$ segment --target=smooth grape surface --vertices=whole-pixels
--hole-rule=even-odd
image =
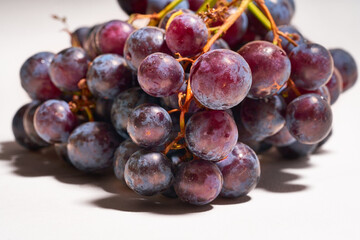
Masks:
[[[243,124],[247,131],[257,137],[255,139],[263,139],[267,137],[271,136],[275,134],[281,130],[285,124],[285,119],[281,113],[285,111],[285,107],[280,97],[276,96],[263,100],[258,100],[247,98],[244,101],[241,106],[241,120]]]
[[[312,43],[310,44],[302,44],[292,50],[289,56],[291,63],[291,77],[294,82],[298,87],[309,90],[315,90],[324,85],[328,82],[333,72],[334,67],[334,63],[329,51],[321,45]]]
[[[164,29],[165,29],[169,19],[170,19],[171,15],[180,10],[184,13],[186,13],[193,14],[194,12],[188,9],[175,9],[169,12],[163,17],[159,23],[158,27]]]
[[[286,126],[284,126],[279,132],[274,135],[269,137],[265,139],[265,142],[278,147],[282,147],[290,145],[295,142],[296,142],[296,140],[290,133]]]
[[[244,196],[246,195],[255,188],[260,179],[260,163],[256,154],[250,147],[242,143],[238,142],[231,153],[229,154],[227,158],[223,160],[216,163],[220,170],[223,176],[224,181],[220,196],[230,198],[234,198]]]
[[[138,72],[138,81],[142,89],[147,93],[152,96],[157,97],[163,97],[172,95],[176,93],[182,86],[184,82],[185,73],[180,63],[176,59],[169,55],[162,53],[154,53],[145,58],[140,65]]]
[[[66,142],[69,136],[72,131],[77,125],[77,120],[75,114],[70,111],[69,105],[65,101],[59,100],[48,100],[39,106],[35,113],[34,119],[34,123],[35,129],[39,136],[45,141],[49,143],[55,143]]]
[[[169,188],[173,181],[173,175],[171,169],[171,163],[169,159],[163,154],[158,152],[153,152],[145,150],[140,150],[131,155],[125,166],[124,177],[127,185],[133,190],[137,193],[141,195],[150,196],[165,190]]]
[[[112,99],[116,97],[119,93],[131,87],[132,85],[132,76],[124,58],[116,54],[104,54],[95,58],[91,64],[87,73],[86,81],[90,91],[95,97],[108,99]]]
[[[338,69],[342,77],[343,81],[343,91],[346,91],[352,87],[353,87],[357,80],[358,76],[357,64],[351,54],[346,51],[342,49],[330,49],[330,52],[333,58],[335,67]]]
[[[205,111],[194,114],[188,121],[186,125],[186,134],[185,138],[187,146],[192,153],[202,159],[213,161],[217,161],[226,157],[233,149],[238,139],[238,133],[235,121],[233,119],[229,114],[224,111]]]
[[[183,57],[191,57],[196,55],[200,53],[207,42],[208,38],[208,31],[206,26],[204,22],[200,18],[195,15],[191,14],[183,14],[174,18],[168,27],[166,31],[166,41],[167,45],[173,54],[178,53]]]
[[[25,91],[27,92],[31,99],[45,100],[58,98],[61,96],[61,92],[52,82],[49,75],[49,68],[50,64],[54,57],[54,54],[49,52],[40,52],[28,58],[22,66],[20,70],[20,74],[21,84]]]
[[[81,28],[77,28],[71,35],[71,42],[72,46],[76,47],[80,47],[84,48],[84,46],[86,39],[89,34],[91,28],[87,27],[79,27]]]
[[[142,91],[140,87],[136,87],[124,91],[119,94],[114,100],[114,102],[111,108],[111,121],[117,132],[124,138],[128,138],[129,136],[127,132],[127,126],[128,118],[132,111],[138,106],[145,103],[156,103],[156,99],[148,95]]]
[[[299,45],[304,43],[304,38],[300,32],[293,26],[289,25],[285,25],[281,26],[278,26],[278,29],[282,32],[286,34],[291,34],[290,38],[296,42]],[[281,36],[280,36],[282,48],[284,49],[287,54],[289,54],[295,47],[294,45],[285,38]],[[273,36],[273,31],[270,30],[265,37],[266,40],[270,42],[273,42],[274,34]]]
[[[247,44],[241,48],[238,52],[247,62],[251,68],[252,78],[252,83],[250,91],[248,97],[255,98],[264,98],[275,95],[290,77],[291,69],[291,64],[285,52],[280,48],[271,43],[264,41],[254,41]]]
[[[165,30],[155,27],[145,27],[140,29],[133,32],[128,38],[125,44],[124,50],[124,54],[126,61],[131,69],[137,71],[138,68],[143,60],[148,56],[153,53],[160,52],[171,54],[171,53],[167,46],[164,38],[165,36]]]
[[[78,91],[78,82],[82,79],[86,77],[86,73],[88,69],[88,65],[89,61],[88,56],[82,48],[75,47],[71,47],[64,50],[55,55],[50,65],[50,74],[51,80],[55,85],[62,90],[67,91]]]
[[[335,66],[332,76],[326,85],[327,90],[328,89],[330,96],[330,101],[331,105],[335,103],[338,99],[340,95],[343,91],[343,82],[342,77],[340,73]]]
[[[100,54],[97,46],[96,37],[97,33],[102,26],[103,25],[99,24],[97,25],[96,25],[91,28],[90,29],[87,37],[85,40],[84,45],[84,49],[89,57],[92,59],[93,59]]]
[[[290,145],[283,147],[277,147],[277,149],[284,158],[289,159],[295,159],[305,157],[309,155],[315,151],[317,146],[317,144],[303,144],[297,141]]]
[[[125,166],[132,154],[141,149],[141,147],[140,147],[129,139],[128,139],[124,141],[123,141],[116,150],[114,155],[114,159],[113,166],[115,175],[119,180],[123,180],[124,182],[124,174]]]
[[[130,115],[128,120],[127,129],[128,133],[133,141],[140,146],[145,147],[153,147],[161,145],[165,143],[169,137],[171,132],[172,126],[172,121],[170,116],[166,110],[154,104],[142,104],[134,109]]]
[[[94,173],[99,173],[112,166],[114,153],[120,142],[119,136],[114,131],[111,125],[103,122],[87,122],[77,127],[71,134],[68,141],[67,149],[69,158],[72,164],[80,171]]]
[[[251,70],[245,59],[235,52],[225,49],[214,50],[204,54],[199,57],[192,67],[190,72],[191,86],[194,96],[199,102],[210,109],[221,110],[228,109],[237,105],[245,98],[249,91],[252,81]]]
[[[194,160],[196,161],[187,162],[182,164],[176,174],[174,186],[175,187],[175,191],[178,196],[182,201],[187,202],[194,205],[204,205],[209,203],[215,199],[219,195],[222,188],[223,182],[223,178],[221,172],[215,163],[203,160]]]
[[[329,104],[318,95],[316,94],[306,94],[297,98],[293,101],[287,106],[286,119],[287,126],[290,132],[300,143],[307,144],[314,144],[319,142],[325,138],[331,130],[332,122],[332,112]]]
[[[98,31],[95,38],[96,45],[100,54],[110,53],[114,53],[123,56],[123,52],[126,40],[129,36],[135,29],[131,25],[126,22],[118,20],[114,20],[104,23]]]
[[[219,40],[215,41],[215,43],[211,46],[210,51],[212,50],[221,49],[230,49],[230,48],[226,41],[222,39],[217,39]]]

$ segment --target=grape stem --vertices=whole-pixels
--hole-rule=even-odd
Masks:
[[[208,8],[212,8],[216,4],[217,0],[205,0],[204,2],[197,11],[196,13],[204,12],[208,10]]]
[[[210,50],[211,47],[219,37],[229,29],[241,15],[247,8],[249,4],[252,0],[243,0],[238,8],[235,13],[229,16],[224,23],[214,35],[212,36],[203,49],[203,53],[205,53]]]

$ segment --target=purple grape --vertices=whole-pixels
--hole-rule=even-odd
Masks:
[[[238,52],[247,62],[251,68],[252,78],[252,84],[249,93],[248,97],[255,98],[264,98],[275,95],[286,82],[289,79],[291,71],[291,64],[285,52],[280,48],[271,43],[264,41],[254,41],[247,44],[241,48]]]
[[[89,57],[92,59],[93,59],[100,54],[97,46],[96,37],[97,33],[102,26],[103,25],[100,24],[93,26],[89,31],[84,43],[84,49]]]
[[[247,195],[251,191],[255,188],[259,181],[260,177],[260,163],[256,154],[250,147],[242,143],[238,142],[231,153],[229,154],[227,158],[221,161],[216,163],[220,170],[223,176],[224,181],[220,196],[230,198],[235,198]]]
[[[61,95],[61,91],[54,85],[50,79],[49,72],[49,68],[50,64],[54,57],[54,54],[49,52],[40,52],[28,58],[22,66],[20,70],[20,74],[21,84],[25,91],[27,92],[31,99],[46,100],[53,98],[59,98]]]
[[[191,14],[182,14],[174,18],[168,27],[166,31],[166,41],[167,45],[173,54],[178,53],[183,57],[191,57],[196,55],[200,53],[207,42],[208,38],[208,31],[206,26],[204,22],[200,18],[195,15]]]
[[[147,93],[152,96],[157,97],[163,97],[172,95],[176,93],[182,86],[184,82],[184,77],[185,73],[180,63],[176,59],[169,55],[162,53],[153,53],[144,59],[140,65],[138,71],[138,81],[142,89]]]
[[[71,42],[72,46],[79,47],[85,48],[84,47],[84,45],[87,37],[88,37],[90,30],[90,28],[88,27],[81,27],[77,29],[71,34]]]
[[[265,142],[278,147],[282,147],[290,145],[295,142],[296,142],[296,140],[290,133],[287,127],[285,125],[279,132],[274,135],[269,137],[265,139]]]
[[[284,158],[289,159],[295,159],[308,156],[316,150],[317,144],[313,144],[307,145],[309,144],[303,144],[297,141],[290,145],[283,147],[277,147],[277,149]]]
[[[305,144],[314,144],[319,142],[325,138],[331,130],[332,120],[332,112],[329,104],[318,95],[316,94],[306,94],[297,98],[289,104],[287,108],[286,119],[287,126],[291,134],[295,137],[298,142]]]
[[[251,71],[246,61],[238,54],[230,50],[223,49],[219,50],[214,50],[204,54],[199,57],[192,67],[190,72],[191,86],[194,96],[202,105],[211,109],[220,110],[228,109],[235,106],[241,102],[248,93],[252,82]]]
[[[335,67],[338,69],[342,77],[343,83],[343,91],[347,91],[349,89],[354,86],[355,82],[357,81],[358,75],[357,65],[354,59],[351,55],[351,54],[346,51],[342,49],[330,49],[330,52],[333,58]]]
[[[124,181],[124,174],[125,166],[132,154],[141,149],[138,145],[134,143],[129,139],[125,140],[125,142],[124,140],[116,150],[114,156],[114,160],[113,165],[115,176],[120,180]]]
[[[126,61],[131,69],[137,71],[142,61],[149,55],[153,53],[160,52],[164,53],[171,54],[171,53],[167,46],[164,38],[165,36],[165,31],[162,29],[154,27],[145,27],[140,29],[133,32],[128,38],[125,44],[124,50],[124,54]]]
[[[289,56],[291,63],[291,77],[294,82],[298,87],[309,90],[315,90],[324,85],[329,81],[333,72],[334,66],[333,60],[331,56],[329,51],[322,46],[318,44],[310,43],[312,44],[302,44],[292,50]]]
[[[330,97],[330,101],[331,105],[335,103],[343,91],[343,82],[342,77],[339,71],[338,71],[336,67],[335,66],[332,76],[326,85],[327,90],[328,89]]]
[[[121,8],[129,15],[136,13],[145,14],[146,12],[148,1],[149,0],[118,0],[118,2]]]
[[[146,13],[149,14],[157,13],[164,9],[167,5],[171,3],[174,0],[147,0],[148,2]],[[179,9],[185,9],[189,8],[189,4],[187,0],[184,0],[174,8]]]
[[[131,87],[132,85],[132,76],[124,58],[118,55],[114,54],[105,54],[99,56],[94,59],[90,66],[86,77],[88,86],[90,91],[95,97],[108,99],[112,99],[116,97],[119,93]]]
[[[248,132],[256,136],[256,140],[262,140],[266,138],[275,134],[281,130],[285,124],[285,119],[282,114],[285,110],[285,105],[281,98],[275,95],[274,97],[262,100],[257,100],[248,98],[242,103],[240,113],[241,120],[244,126]]]
[[[170,116],[166,110],[154,104],[142,104],[134,109],[130,115],[128,120],[127,129],[128,133],[133,141],[140,146],[145,147],[153,147],[161,145],[165,143],[169,137],[172,127],[172,121]]]
[[[327,87],[324,85],[315,90],[307,90],[297,87],[297,89],[301,95],[313,93],[319,95],[319,96],[330,104],[330,100],[331,98],[330,93]],[[285,102],[288,104],[298,97],[298,93],[296,92],[291,88],[287,88],[285,89],[280,91],[284,97]]]
[[[118,135],[114,131],[110,124],[102,122],[87,122],[77,127],[71,134],[68,140],[67,150],[70,161],[78,170],[93,173],[99,173],[112,166],[114,153],[120,142]]]
[[[50,65],[49,71],[51,80],[56,86],[62,90],[67,91],[78,91],[78,82],[82,79],[86,77],[86,73],[88,69],[89,60],[87,55],[82,48],[75,47],[71,47],[66,49],[55,55]]]
[[[77,125],[77,119],[74,113],[72,113],[70,109],[68,104],[64,101],[60,100],[48,100],[40,105],[37,109],[34,116],[34,123],[35,129],[38,135],[45,141],[49,143],[55,143],[66,142],[69,136],[72,131]]]
[[[159,23],[158,27],[164,29],[165,29],[169,19],[170,19],[171,15],[181,10],[183,13],[194,14],[194,12],[188,9],[173,9],[173,10],[169,12],[163,17]]]
[[[221,39],[219,39],[211,46],[210,51],[218,49],[229,49],[230,51],[230,48],[226,41],[220,38]]]
[[[296,42],[299,45],[304,43],[304,38],[300,32],[293,26],[289,25],[285,25],[281,26],[278,26],[278,29],[282,32],[286,34],[291,34],[290,38]],[[285,38],[281,36],[280,35],[281,43],[281,44],[286,53],[288,54],[296,47],[291,43]],[[270,30],[265,37],[266,40],[270,42],[273,42],[274,35],[272,30]]]
[[[140,150],[131,155],[125,166],[124,176],[126,183],[132,190],[141,195],[150,196],[165,190],[169,188],[173,181],[173,175],[171,169],[171,162],[165,155],[161,153],[144,150]]]
[[[176,174],[175,181],[174,185],[176,194],[177,194],[181,201],[187,202],[194,205],[204,205],[209,203],[215,199],[220,193],[223,183],[223,177],[218,167],[213,163],[208,161],[202,160],[194,160],[196,161],[187,162],[182,164]]]
[[[185,139],[189,150],[198,157],[205,160],[216,161],[223,159],[233,150],[238,138],[238,134],[236,124],[230,115],[224,111],[205,111],[194,114],[188,121],[186,125],[186,134]]]
[[[113,20],[103,24],[98,30],[95,39],[96,45],[100,54],[111,53],[117,54],[123,56],[123,52],[126,40],[129,36],[135,29],[131,25],[126,22],[118,20]]]
[[[120,135],[124,138],[128,138],[129,136],[127,132],[127,124],[129,116],[136,107],[142,104],[147,103],[156,103],[156,99],[148,95],[144,92],[138,87],[132,88],[124,91],[119,94],[114,100],[114,102],[111,108],[111,119],[112,123],[119,135]]]
[[[188,0],[189,4],[189,7],[191,10],[196,12],[201,6],[204,2],[204,0]]]

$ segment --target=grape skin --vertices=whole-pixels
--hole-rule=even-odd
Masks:
[[[200,18],[195,15],[191,14],[182,14],[174,18],[168,27],[166,31],[166,41],[167,45],[173,54],[178,53],[183,57],[191,57],[196,55],[200,53],[207,42],[208,38],[208,31],[206,26],[204,22]]]
[[[202,160],[195,160],[190,162],[186,162],[182,164],[176,174],[174,186],[175,187],[175,191],[181,201],[187,202],[194,205],[204,205],[209,203],[215,199],[219,195],[222,188],[223,182],[223,177],[218,167],[213,163],[208,161]]]
[[[329,51],[322,46],[318,44],[310,43],[312,44],[302,44],[292,50],[289,56],[291,63],[291,77],[295,84],[299,87],[308,90],[315,90],[324,85],[329,81],[333,72],[334,67],[334,63]]]
[[[144,150],[140,150],[131,155],[125,166],[124,176],[126,184],[135,192],[141,195],[147,196],[151,196],[167,189],[170,187],[173,181],[173,175],[171,169],[171,162],[165,155],[161,153]]]
[[[180,63],[175,59],[171,56],[163,53],[155,53],[146,57],[142,62],[138,70],[138,81],[142,89],[147,93],[152,96],[157,97],[164,97],[172,95],[176,93],[182,86],[184,82],[185,73]]]
[[[77,28],[71,35],[71,42],[72,46],[74,46],[84,48],[84,46],[87,36],[89,35],[90,29],[89,27],[79,27],[81,28]]]
[[[265,139],[265,142],[278,147],[282,147],[287,146],[292,144],[297,141],[296,140],[290,133],[286,126],[284,126],[279,132],[274,135],[269,137]]]
[[[145,14],[146,12],[148,1],[149,0],[118,0],[118,2],[121,8],[129,15],[136,13]]]
[[[164,53],[171,54],[171,53],[167,46],[164,38],[165,36],[165,30],[155,27],[145,27],[140,29],[133,32],[128,38],[125,44],[124,51],[124,55],[127,63],[132,70],[137,71],[142,61],[149,55],[153,53],[160,52]]]
[[[331,105],[335,103],[343,91],[343,82],[342,77],[339,71],[338,71],[336,67],[335,66],[332,76],[326,85],[327,90],[328,89],[330,97],[330,101]]]
[[[72,164],[80,171],[92,173],[100,173],[112,166],[114,153],[120,142],[120,138],[114,131],[110,124],[102,122],[87,122],[77,127],[71,134],[68,141],[67,149],[69,158]]]
[[[216,163],[220,170],[223,176],[224,181],[220,196],[230,198],[235,198],[247,195],[251,191],[255,188],[258,183],[260,179],[260,163],[256,154],[250,147],[242,143],[238,142],[231,153],[229,154],[227,158],[223,160]]]
[[[325,138],[331,130],[332,120],[332,112],[329,104],[318,95],[316,94],[306,94],[297,98],[293,101],[287,106],[286,119],[287,126],[291,134],[295,137],[298,142],[305,144],[314,144],[319,142]]]
[[[195,155],[200,158],[205,160],[216,161],[223,159],[233,150],[238,138],[238,133],[235,121],[233,119],[229,114],[224,111],[205,111],[194,114],[189,120],[186,125],[186,133],[185,138],[188,149]]]
[[[217,50],[214,50],[201,55],[193,65],[190,72],[190,84],[195,98],[203,105],[208,108],[216,110],[221,110],[228,109],[235,106],[241,102],[248,93],[252,82],[251,70],[245,59],[235,52],[225,49],[221,49]]]
[[[31,99],[45,100],[58,98],[61,96],[61,92],[52,82],[49,75],[49,68],[50,64],[54,57],[54,54],[49,52],[41,52],[34,55],[27,59],[21,67],[20,72],[21,86],[22,84],[23,89],[27,92]]]
[[[37,109],[35,113],[34,119],[34,123],[35,129],[38,135],[45,141],[49,143],[55,143],[66,142],[69,136],[72,131],[77,125],[77,120],[75,114],[70,111],[69,105],[65,101],[59,100],[48,100],[40,105]]]
[[[132,78],[130,70],[128,67],[124,58],[116,54],[104,54],[95,58],[91,64],[88,71],[86,76],[87,84],[91,93],[97,98],[112,99],[116,97],[119,93],[131,87],[132,85]]]
[[[81,79],[85,78],[88,68],[89,59],[85,52],[82,48],[75,47],[71,47],[64,50],[55,55],[50,65],[49,71],[51,79],[55,86],[64,91],[78,91],[78,83]]]
[[[164,29],[165,29],[169,19],[170,19],[171,15],[181,10],[184,13],[194,14],[194,12],[188,9],[175,9],[169,12],[163,17],[159,23],[158,27]]]
[[[145,148],[159,146],[165,143],[169,137],[171,132],[172,126],[172,121],[170,116],[166,110],[154,104],[142,104],[134,109],[130,115],[127,125],[127,131],[133,142]]]

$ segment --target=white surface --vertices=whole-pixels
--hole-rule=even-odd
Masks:
[[[45,50],[57,52],[68,46],[69,39],[65,33],[59,31],[61,24],[50,19],[50,13],[68,17],[70,26],[90,25],[112,19],[126,19],[115,0],[98,1],[94,0],[38,0],[24,1],[1,1],[0,6],[0,103],[1,109],[0,128],[0,239],[89,239],[202,239],[314,239],[360,239],[360,197],[358,184],[360,179],[360,159],[359,155],[360,117],[359,99],[360,84],[344,94],[334,106],[334,136],[319,154],[313,155],[309,161],[289,162],[271,162],[278,157],[274,154],[262,160],[262,178],[258,188],[246,198],[232,201],[218,200],[206,207],[192,207],[175,200],[168,200],[160,196],[144,199],[129,191],[112,177],[93,178],[79,173],[57,159],[52,151],[41,154],[30,153],[15,145],[11,131],[11,119],[18,108],[29,100],[21,88],[18,73],[21,65],[26,58],[37,52]],[[360,66],[360,28],[359,1],[351,0],[338,1],[332,0],[298,0],[297,13],[294,22],[308,38],[327,47],[342,47],[350,51]]]

